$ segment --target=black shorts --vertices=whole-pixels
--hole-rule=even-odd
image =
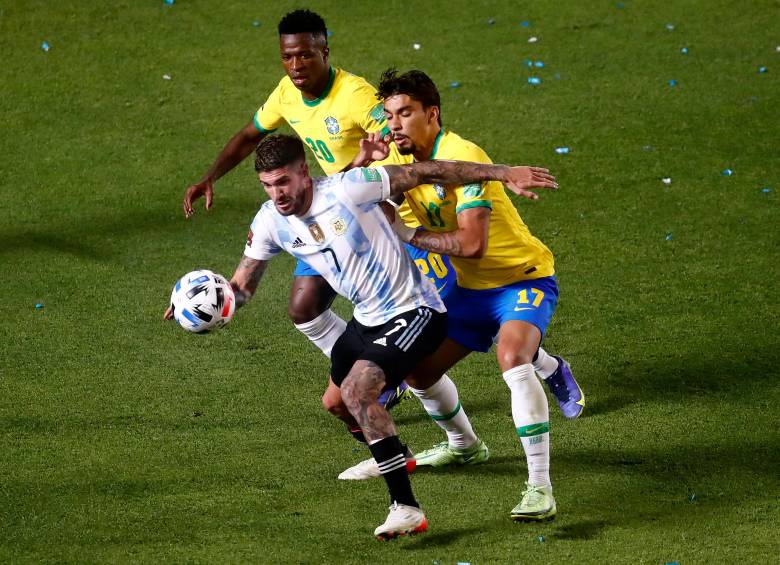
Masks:
[[[420,361],[435,351],[444,340],[447,334],[447,314],[438,312],[426,307],[420,307],[399,315],[380,326],[370,327],[358,323],[354,318],[348,323],[345,331],[336,342],[331,352],[331,378],[339,388],[357,360],[365,360],[373,362],[384,371],[386,382],[386,389],[397,387]]]

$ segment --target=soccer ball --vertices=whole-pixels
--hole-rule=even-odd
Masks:
[[[174,286],[171,297],[171,305],[174,317],[181,327],[190,332],[197,333],[204,333],[216,328],[220,328],[230,321],[235,311],[235,297],[231,285],[224,277],[209,270],[196,270],[183,276]]]

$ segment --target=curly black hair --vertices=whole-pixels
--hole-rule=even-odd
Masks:
[[[433,106],[439,108],[439,123],[441,127],[441,104],[439,92],[431,78],[421,70],[410,70],[400,75],[395,68],[389,68],[382,73],[376,95],[378,99],[382,100],[395,95],[404,94],[419,102],[426,108]]]
[[[325,22],[321,16],[307,9],[299,9],[286,14],[280,21],[278,25],[278,35],[289,34],[310,33],[314,35],[320,35],[327,39],[327,30]]]

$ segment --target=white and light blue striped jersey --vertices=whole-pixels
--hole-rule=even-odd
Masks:
[[[355,305],[354,316],[359,323],[372,327],[381,325],[404,312],[423,306],[442,312],[446,310],[435,288],[426,277],[422,276],[387,220],[378,203],[387,197],[390,191],[388,175],[383,168],[357,169],[327,177],[313,179],[313,198],[309,210],[302,216],[283,216],[276,211],[272,201],[265,202],[253,220],[244,254],[252,259],[267,260],[284,251],[307,263],[324,277],[336,291]]]

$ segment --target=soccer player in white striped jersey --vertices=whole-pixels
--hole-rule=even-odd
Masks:
[[[239,307],[251,299],[270,259],[284,251],[312,265],[338,293],[355,304],[354,316],[332,350],[331,377],[354,421],[360,426],[388,488],[392,506],[385,522],[373,532],[379,540],[426,531],[427,519],[413,495],[403,451],[391,416],[377,400],[382,391],[395,387],[423,360],[438,348],[446,336],[446,309],[432,284],[416,268],[378,203],[424,183],[448,184],[492,180],[504,181],[517,194],[536,197],[528,188],[558,188],[546,169],[449,161],[433,161],[368,169],[360,168],[325,178],[310,178],[301,141],[295,137],[271,134],[257,146],[255,168],[270,200],[263,205],[252,223],[244,255],[231,280]],[[431,386],[441,377],[432,374]]]

